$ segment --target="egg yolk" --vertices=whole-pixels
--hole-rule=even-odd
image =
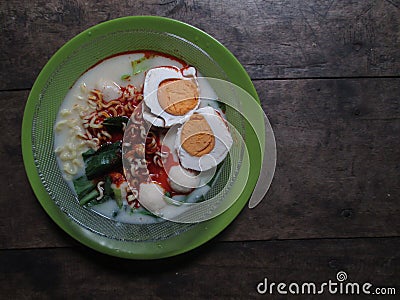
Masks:
[[[197,106],[198,102],[199,92],[196,83],[192,80],[172,79],[162,81],[158,88],[158,100],[160,105],[163,110],[172,115],[180,116],[185,114],[192,110]]]
[[[193,114],[187,122],[183,125],[181,133],[181,140],[183,149],[187,152],[192,156],[200,157],[211,152],[215,145],[215,137],[212,130],[210,126],[206,120],[203,115],[197,114]]]

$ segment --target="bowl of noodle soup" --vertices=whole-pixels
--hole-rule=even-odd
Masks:
[[[246,72],[233,55],[215,39],[198,29],[182,22],[160,17],[126,17],[99,24],[83,32],[65,44],[48,62],[38,77],[29,96],[23,119],[22,145],[25,167],[32,187],[40,203],[53,220],[65,231],[80,242],[98,251],[115,256],[136,259],[151,259],[171,256],[188,251],[204,243],[224,229],[237,215],[245,205],[256,183],[261,163],[261,149],[256,147],[256,136],[237,111],[221,104],[220,99],[227,96],[202,77],[219,79],[237,85],[251,96],[249,101],[259,102],[256,92]],[[188,169],[196,175],[196,186],[185,186],[191,183],[166,180],[163,169],[176,174],[176,178],[180,178],[182,163],[185,159],[190,164],[196,160],[196,154],[190,154],[190,144],[183,150],[175,151],[177,136],[188,130],[191,121],[204,123],[205,118],[213,125],[209,115],[213,115],[220,124],[233,124],[229,129],[232,140],[217,136],[211,147],[217,152],[219,139],[228,144],[229,155],[209,166],[203,162],[201,171]],[[192,80],[199,91],[194,98],[204,99],[181,115],[170,110],[168,117],[155,114],[154,104],[146,94],[146,85],[151,86],[150,72],[161,81]],[[173,207],[180,207],[181,203],[194,203],[216,198],[214,208],[235,195],[235,201],[231,201],[220,214],[204,219],[197,212],[196,221],[192,222],[193,214],[177,220],[160,207],[160,202],[146,201],[154,191],[160,192],[164,200]],[[145,111],[155,120],[151,127],[144,126]],[[126,142],[127,131],[133,136],[141,137],[141,141]],[[211,125],[213,132],[226,132],[224,125],[217,130]],[[243,146],[248,146],[248,158],[243,155]],[[243,138],[244,143],[238,143],[236,135]],[[210,176],[207,170],[214,170]]]

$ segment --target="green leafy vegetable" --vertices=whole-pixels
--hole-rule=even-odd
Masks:
[[[111,198],[114,193],[111,187],[112,182],[110,176],[103,177],[109,172],[122,164],[121,157],[121,141],[111,144],[105,144],[96,151],[92,149],[90,149],[82,154],[83,159],[85,163],[85,167],[86,175],[85,175],[73,180],[74,187],[81,205],[93,205],[101,203]],[[100,177],[104,178],[104,196],[99,200],[96,199],[100,194],[96,186],[97,185],[97,181]]]
[[[85,175],[73,180],[73,184],[76,192],[78,196],[78,198],[81,198],[89,192],[96,188],[96,184],[92,181],[87,179]]]
[[[84,160],[91,156],[95,154],[97,152],[93,149],[90,149],[85,152],[83,154],[82,152],[82,156]]]
[[[85,172],[88,179],[92,179],[100,177],[105,175],[109,172],[121,166],[122,164],[122,158],[121,147],[122,143],[123,142],[119,141],[114,143],[102,145],[98,150],[93,153],[90,149],[82,155],[85,163]]]
[[[119,208],[121,208],[123,204],[122,196],[121,191],[119,188],[114,188],[116,189],[113,189],[114,198]]]
[[[139,74],[148,70],[150,66],[149,64],[145,62],[148,58],[151,58],[155,56],[153,54],[149,54],[151,55],[144,56],[138,59],[131,61],[132,73],[133,74],[124,74],[121,76],[121,80],[129,80],[131,76],[133,76]]]
[[[97,200],[96,199],[99,195],[99,193],[97,189],[95,189],[93,190],[80,199],[79,203],[82,207],[83,206],[92,202],[96,201],[96,204],[98,204]]]
[[[77,193],[80,205],[84,205],[91,201],[96,199],[99,195],[99,193],[97,189],[96,188],[96,184],[94,181],[90,180],[84,175],[72,181],[76,192]]]
[[[121,200],[122,202],[122,197],[121,190],[118,188],[114,188],[113,191],[114,195],[116,200]]]
[[[102,124],[109,129],[121,129],[122,131],[123,126],[127,124],[129,120],[129,118],[125,116],[119,116],[115,117],[110,117],[104,120]]]
[[[142,58],[132,61],[131,64],[133,70],[132,73],[134,75],[136,75],[147,70],[148,66],[145,64],[142,63],[146,60],[146,57],[144,55]]]
[[[207,185],[212,186],[213,186],[213,185],[218,179],[221,173],[223,163],[220,163],[217,167],[213,176],[209,182],[208,181]]]
[[[131,76],[131,74],[125,74],[121,76],[121,80],[128,80]]]
[[[107,199],[111,199],[113,197],[114,193],[114,192],[111,186],[112,182],[111,178],[110,176],[106,176],[104,186],[104,197]]]
[[[225,102],[217,101],[218,106],[222,111],[223,112],[225,113],[226,111],[226,104],[224,103]]]

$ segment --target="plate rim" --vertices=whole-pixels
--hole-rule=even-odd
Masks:
[[[239,86],[249,93],[259,106],[260,101],[253,83],[244,68],[233,54],[217,40],[207,33],[189,24],[173,19],[156,16],[128,16],[107,21],[93,26],[78,34],[63,45],[49,60],[39,74],[31,90],[25,107],[22,124],[21,141],[23,160],[28,179],[37,199],[50,218],[62,229],[73,238],[86,246],[102,253],[123,258],[136,259],[155,259],[169,257],[184,253],[200,246],[213,238],[225,229],[237,216],[247,203],[256,184],[261,166],[263,149],[254,147],[257,142],[256,136],[248,135],[246,127],[246,144],[252,147],[248,147],[250,155],[250,173],[244,190],[232,206],[222,214],[210,220],[199,223],[191,229],[173,237],[155,242],[127,242],[100,236],[81,226],[69,218],[53,201],[43,185],[35,166],[32,148],[32,127],[35,108],[42,89],[49,77],[66,55],[89,38],[108,31],[112,31],[122,28],[149,29],[154,31],[171,33],[181,37],[197,45],[215,60],[228,75],[231,82]]]

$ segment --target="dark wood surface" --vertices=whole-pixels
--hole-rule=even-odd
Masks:
[[[173,299],[180,298],[252,298],[257,296],[256,285],[265,277],[276,282],[322,282],[334,279],[338,271],[345,270],[352,281],[363,282],[368,281],[377,286],[394,286],[400,292],[400,1],[215,1],[57,1],[2,1],[0,5],[1,36],[0,61],[0,123],[3,134],[0,151],[2,189],[0,196],[0,299],[88,298],[105,297]],[[277,169],[271,188],[262,203],[253,210],[246,208],[227,229],[207,244],[184,255],[159,261],[128,261],[102,255],[82,246],[57,227],[40,206],[29,185],[22,161],[20,135],[24,107],[31,87],[40,70],[55,51],[76,34],[93,25],[117,17],[142,14],[167,16],[187,22],[204,30],[218,39],[240,60],[252,78],[276,135],[278,156]]]

